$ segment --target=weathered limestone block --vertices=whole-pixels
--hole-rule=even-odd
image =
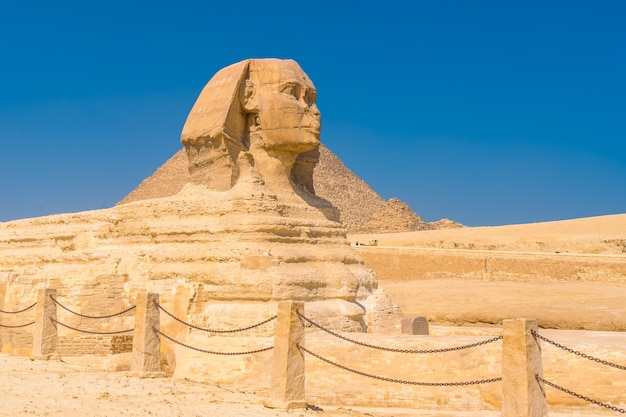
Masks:
[[[304,326],[302,320],[297,313],[304,314],[304,302],[280,301],[278,305],[278,316],[275,330],[272,369],[272,375],[269,400],[267,405],[274,408],[289,409],[306,407],[305,394],[305,369],[304,354],[298,346],[304,347]]]
[[[546,399],[536,375],[543,378],[543,369],[541,355],[541,349],[538,341],[531,332],[538,332],[537,320],[532,319],[512,319],[503,321],[502,366],[502,417],[547,417],[547,406]]]
[[[56,320],[56,306],[51,297],[56,297],[56,289],[40,289],[38,292],[37,303],[35,307],[35,322],[33,326],[33,336],[32,357],[36,359],[42,359],[47,360],[56,356],[57,338],[58,337]]]
[[[407,318],[403,318],[401,321],[401,329],[403,334],[422,335],[429,335],[429,327],[427,319],[424,317],[411,317]]]
[[[154,377],[160,377],[165,375],[161,370],[160,341],[157,332],[160,328],[160,317],[158,305],[159,301],[159,295],[155,293],[148,293],[140,292],[136,297],[135,320],[135,324],[133,336],[133,342],[132,357],[130,375],[143,378]]]
[[[361,287],[371,289],[361,296],[357,298],[360,304],[364,309],[365,312],[364,317],[366,328],[369,333],[401,333],[401,320],[402,314],[399,308],[387,295],[384,289],[380,288],[376,282]]]

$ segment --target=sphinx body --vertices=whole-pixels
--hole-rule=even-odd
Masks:
[[[35,288],[50,287],[76,311],[91,311],[95,305],[103,313],[131,306],[138,291],[159,292],[162,305],[190,323],[215,329],[241,327],[273,316],[278,300],[305,300],[308,316],[337,331],[394,331],[400,311],[379,289],[375,278],[350,247],[335,207],[315,195],[312,173],[319,154],[320,114],[315,104],[315,87],[296,62],[265,59],[242,61],[218,72],[203,90],[188,117],[180,137],[189,158],[189,181],[177,195],[133,202],[108,209],[0,223],[0,307],[8,310],[34,299]],[[184,340],[190,332],[165,317],[163,328]],[[2,345],[15,344],[14,337],[5,332]]]

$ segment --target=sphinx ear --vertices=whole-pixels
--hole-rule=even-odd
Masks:
[[[246,80],[242,87],[242,91],[241,98],[242,106],[246,113],[259,113],[259,102],[256,85],[250,80]]]

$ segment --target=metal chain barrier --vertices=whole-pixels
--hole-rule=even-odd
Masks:
[[[457,382],[446,382],[442,383],[432,382],[423,382],[409,381],[378,376],[370,374],[341,365],[319,355],[299,345],[298,346],[299,349],[329,364],[344,370],[363,376],[387,382],[412,385],[427,386],[465,386],[489,383],[501,381],[501,377],[480,380]]]
[[[108,332],[96,331],[92,331],[81,329],[75,328],[60,322],[52,318],[50,318],[50,320],[57,324],[58,324],[69,329],[77,331],[83,333],[93,334],[104,335],[110,335],[126,333],[135,331],[134,330],[134,328],[128,329],[129,330],[115,331]]]
[[[626,370],[626,366],[615,364],[592,356],[584,353],[582,353],[553,341],[542,336],[533,330],[532,332],[533,336],[546,342],[556,347],[584,358],[595,362],[622,370]]]
[[[23,309],[16,311],[8,311],[0,310],[0,313],[9,314],[18,314],[29,310],[33,308],[37,303],[35,301],[35,303]],[[0,324],[0,327],[5,328],[14,328],[12,329],[26,327],[34,324],[35,322],[33,321],[28,323],[20,325],[6,325]]]
[[[0,310],[0,313],[9,314],[18,314],[29,310],[33,308],[37,303],[36,302],[31,305],[23,309],[16,311],[8,311]],[[0,327],[5,328],[14,328],[12,329],[26,327],[34,324],[35,322],[33,321],[28,323],[20,325],[6,325],[0,324]]]
[[[0,310],[0,313],[9,314],[16,314],[24,312],[29,310],[33,308],[37,303],[35,301],[35,303],[21,310],[9,312],[9,311]]]
[[[122,315],[136,308],[136,306],[133,306],[125,310],[118,313],[108,315],[100,316],[90,316],[75,312],[58,302],[54,297],[50,296],[50,297],[54,303],[69,312],[75,315],[83,318],[96,319],[102,319],[114,317]]]
[[[21,325],[4,325],[0,324],[0,327],[9,328],[20,328],[29,326],[34,324],[35,323],[34,321],[29,323]]]
[[[467,349],[495,342],[502,339],[504,336],[499,336],[480,342],[472,344],[448,348],[425,350],[421,350],[401,349],[384,347],[372,345],[349,338],[337,333],[318,324],[309,319],[298,312],[299,317],[319,329],[338,338],[363,347],[398,353],[415,354],[425,354],[440,353],[460,350]]]
[[[206,350],[195,347],[192,346],[179,341],[163,333],[155,328],[152,328],[156,333],[164,337],[172,342],[184,347],[200,352],[204,353],[229,356],[242,355],[253,354],[271,350],[273,346],[256,350],[241,352],[219,352]]]
[[[605,408],[618,412],[623,414],[626,413],[626,409],[619,408],[615,406],[595,400],[567,389],[559,386],[544,379],[537,375],[535,375],[536,380],[568,394],[583,400]]]
[[[222,334],[227,333],[233,333],[246,331],[261,326],[274,320],[277,318],[277,314],[273,316],[268,319],[256,324],[243,328],[227,330],[222,330],[203,328],[194,325],[186,322],[172,314],[159,304],[155,302],[158,308],[159,308],[165,313],[172,318],[180,323],[185,325],[191,328],[202,331],[212,333],[218,333]]]

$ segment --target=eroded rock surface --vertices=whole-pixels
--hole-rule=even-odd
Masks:
[[[98,315],[129,307],[138,291],[159,292],[162,305],[188,322],[210,328],[242,327],[272,317],[280,300],[298,300],[307,302],[307,315],[332,328],[350,331],[394,331],[399,325],[399,309],[378,286],[374,275],[350,247],[336,207],[315,194],[312,171],[319,158],[320,114],[315,104],[315,87],[296,62],[290,60],[262,59],[241,61],[218,72],[205,87],[187,118],[181,137],[190,169],[184,183],[174,182],[177,194],[131,202],[107,209],[0,223],[0,300],[7,311],[24,304],[39,287],[57,288],[59,298],[74,310]],[[165,317],[162,328],[184,339],[189,330]],[[376,313],[377,306],[384,306],[384,313]],[[131,318],[120,318],[120,327]]]

